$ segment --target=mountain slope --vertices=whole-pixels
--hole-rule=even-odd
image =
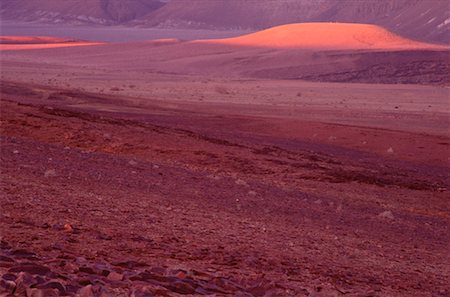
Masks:
[[[29,0],[0,0],[1,10],[1,17],[7,19],[44,22],[53,23],[87,23],[108,25],[119,24],[141,17],[161,7],[165,4],[158,0],[63,0],[45,0],[41,1]]]

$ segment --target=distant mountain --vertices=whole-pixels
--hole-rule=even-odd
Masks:
[[[146,15],[157,9],[161,8],[165,3],[158,0],[0,0],[0,15],[3,19],[12,20],[17,20],[48,23],[95,24],[109,25],[122,24]]]
[[[107,25],[124,24],[132,26],[171,28],[246,29],[259,30],[283,24],[305,22],[343,22],[376,24],[406,37],[426,41],[450,44],[450,0],[444,0],[169,0],[6,0],[0,0],[0,16],[4,19],[11,19],[37,22],[58,23],[90,23]]]

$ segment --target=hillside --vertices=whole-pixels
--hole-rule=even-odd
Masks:
[[[109,25],[120,24],[146,15],[156,9],[160,8],[164,3],[157,0],[67,0],[63,1],[57,0],[45,0],[41,1],[27,0],[16,1],[14,0],[3,0],[0,2],[1,8],[0,14],[3,19],[50,23],[93,24]]]

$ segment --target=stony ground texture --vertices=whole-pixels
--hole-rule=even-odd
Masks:
[[[317,141],[300,137],[288,137],[276,132],[273,119],[163,107],[156,105],[134,109],[125,102],[114,101],[124,112],[75,107],[74,102],[83,100],[93,105],[110,101],[109,96],[41,88],[4,83],[1,105],[1,213],[0,296],[333,296],[449,296],[448,283],[450,275],[448,252],[449,235],[448,170],[444,162],[426,162],[426,156],[414,147],[403,157],[396,157],[397,147],[385,150],[384,155],[336,144],[332,139]],[[363,139],[369,132],[397,144],[415,141],[439,151],[448,146],[448,138],[405,132],[393,132],[389,130],[351,127]],[[310,124],[315,133],[341,131],[340,125],[300,122],[290,127],[295,130]]]

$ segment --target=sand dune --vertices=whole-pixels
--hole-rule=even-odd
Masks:
[[[66,47],[81,46],[101,44],[96,42],[83,41],[53,37],[43,36],[0,36],[0,50],[14,50],[37,49],[55,48]]]
[[[441,46],[418,42],[401,37],[385,29],[375,25],[363,24],[337,23],[299,23],[279,26],[258,32],[238,37],[218,40],[208,41],[222,44],[257,47],[284,48],[321,48],[344,49],[391,49],[432,48],[443,47]]]

